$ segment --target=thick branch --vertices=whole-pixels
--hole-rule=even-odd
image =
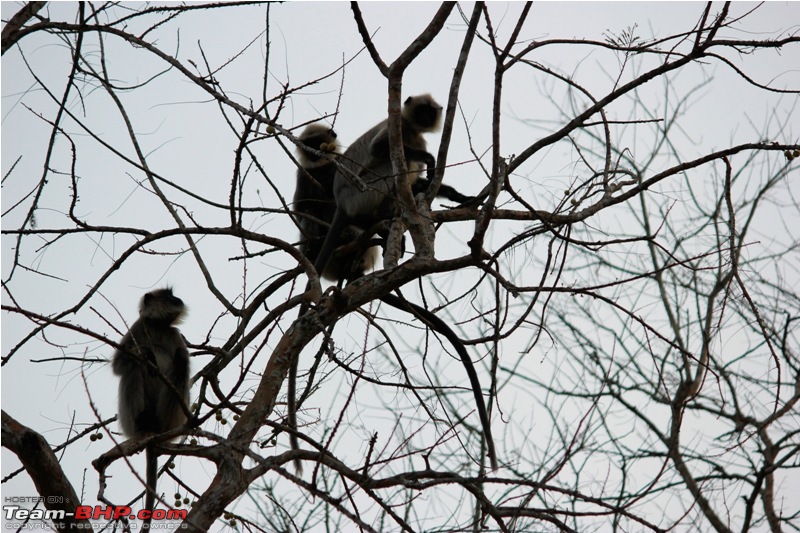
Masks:
[[[22,27],[26,23],[33,17],[45,6],[47,2],[39,1],[34,1],[26,4],[10,19],[2,31],[2,43],[0,49],[0,55],[4,54],[12,46],[25,36],[27,32],[22,31]]]
[[[70,530],[80,527],[91,528],[87,521],[75,519],[65,515],[73,515],[80,503],[78,496],[65,474],[58,460],[46,440],[40,434],[21,424],[2,410],[2,446],[8,449],[16,455],[31,478],[46,508],[53,511],[64,511],[64,518],[54,518],[53,522],[58,529]]]

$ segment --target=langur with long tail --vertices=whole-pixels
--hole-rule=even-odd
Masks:
[[[367,230],[379,222],[390,219],[398,209],[394,187],[394,174],[389,154],[388,120],[384,120],[359,137],[342,155],[328,160],[330,166],[316,165],[305,170],[321,185],[317,190],[328,192],[328,204],[323,208],[324,198],[318,198],[307,206],[317,205],[314,216],[323,222],[315,228],[329,228],[320,247],[308,245],[300,250],[315,264],[315,269],[330,279],[355,279],[365,272],[363,256],[353,250],[345,263],[336,254],[337,248],[360,236],[358,232]],[[404,154],[410,172],[409,179],[414,193],[422,192],[430,185],[436,160],[428,151],[423,134],[437,130],[441,120],[441,108],[429,94],[407,98],[402,113],[402,137]],[[497,469],[498,465],[490,423],[477,374],[463,343],[447,324],[430,311],[392,294],[386,294],[380,300],[396,308],[414,315],[448,339],[458,352],[471,384],[483,430],[492,469]],[[295,420],[296,360],[289,371],[289,425],[296,429]],[[475,200],[444,184],[437,195],[461,203]],[[307,184],[301,184],[301,173],[305,169],[299,169],[295,201],[309,199]],[[306,243],[319,242],[321,235],[307,230]],[[324,175],[312,174],[311,170],[318,172],[321,166],[327,167]],[[297,450],[297,439],[292,435],[292,448]],[[301,153],[301,161],[307,165],[316,161],[304,160]],[[352,176],[356,176],[364,183],[358,184]],[[331,142],[329,137],[323,144],[329,147]],[[420,175],[427,168],[428,178]],[[303,142],[306,131],[299,137]],[[294,207],[307,214],[308,210]],[[329,182],[332,189],[326,189]]]
[[[183,426],[186,422],[190,383],[188,350],[180,332],[175,326],[180,323],[186,312],[186,308],[182,300],[173,295],[172,289],[166,288],[147,293],[141,299],[138,318],[120,342],[120,347],[112,357],[112,371],[119,377],[118,422],[126,437],[140,437],[150,434],[160,434]],[[152,444],[146,447],[146,488],[145,509],[152,513],[156,497],[157,469],[157,456]],[[150,529],[150,519],[145,519],[142,529]]]

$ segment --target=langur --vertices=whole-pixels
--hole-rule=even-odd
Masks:
[[[186,312],[186,308],[182,300],[173,295],[171,288],[164,288],[144,294],[139,307],[139,317],[122,340],[112,359],[112,370],[119,378],[118,421],[123,433],[128,437],[140,437],[150,434],[159,434],[181,427],[187,420],[186,413],[189,397],[189,354],[181,333],[175,326],[180,323]],[[154,447],[151,443],[146,449],[146,493],[145,508],[152,513],[156,497],[157,459]],[[150,519],[143,522],[142,529],[149,529]]]
[[[393,218],[398,207],[396,203],[395,176],[389,153],[388,118],[361,135],[339,158],[341,165],[335,176],[333,190],[336,207],[330,228],[315,263],[318,272],[323,272],[347,224],[367,229],[378,222]],[[436,159],[426,150],[427,144],[422,134],[436,131],[441,121],[441,106],[428,94],[408,98],[404,103],[401,120],[403,150],[409,172],[408,179],[412,189],[424,166],[428,169],[428,185],[431,181]]]
[[[297,171],[293,208],[298,215],[301,238],[299,249],[312,263],[316,261],[335,213],[336,205],[333,199],[334,178],[336,171],[335,159],[340,155],[335,133],[332,128],[316,123],[306,127],[298,138],[302,146],[298,146],[298,160],[300,164]],[[355,250],[348,253],[334,251],[326,269],[319,272],[324,278],[332,281],[357,277],[374,267],[377,257],[377,250],[374,246],[363,251]],[[350,243],[363,232],[349,225],[344,229],[335,245]],[[327,157],[316,152],[329,153]]]
[[[355,226],[366,230],[376,223],[394,216],[396,208],[393,170],[389,155],[388,120],[384,120],[357,139],[337,160],[342,168],[336,172],[327,198],[333,201],[335,207],[318,211],[318,217],[331,225],[320,248],[314,248],[315,258],[301,248],[308,258],[315,261],[316,270],[327,274],[343,271],[333,250],[354,238]],[[421,134],[438,129],[442,108],[428,94],[409,98],[405,101],[402,116],[402,129],[403,147],[410,174],[409,179],[414,193],[423,192],[431,183],[435,160],[426,150],[426,142]],[[489,418],[483,399],[477,374],[462,342],[447,324],[430,311],[392,294],[382,296],[381,300],[398,309],[412,314],[422,320],[430,327],[447,338],[458,352],[469,378],[483,430],[492,469],[496,470],[498,466]],[[289,371],[289,425],[295,429],[295,397],[296,360]],[[444,184],[437,194],[462,204],[475,198],[467,196]],[[364,269],[354,268],[352,261],[347,267],[351,280],[364,274]],[[352,175],[358,176],[366,185],[366,190],[361,190]],[[419,176],[424,164],[428,170],[428,179]],[[296,436],[290,436],[292,449],[298,449]],[[328,183],[329,176],[321,177],[314,176],[318,181]],[[301,169],[298,170],[297,190],[301,187]],[[295,202],[301,195],[296,191]]]
[[[298,224],[301,232],[300,251],[313,263],[317,260],[336,210],[334,195],[334,179],[336,172],[336,161],[340,155],[335,130],[315,122],[306,127],[298,138],[302,146],[298,147],[298,163],[293,208],[298,217]],[[359,277],[375,266],[377,259],[377,248],[373,246],[351,248],[345,252],[339,246],[350,244],[363,235],[363,230],[348,224],[336,242],[332,256],[321,275],[329,281],[348,280]],[[437,195],[460,204],[472,201],[474,197],[464,195],[452,187],[442,184]],[[426,191],[430,184],[428,179],[421,177],[414,182],[413,190],[414,194]],[[327,157],[317,152],[328,153]]]
[[[388,180],[364,180],[380,182],[378,186],[388,188],[382,195],[383,200],[374,205],[374,215],[356,217],[358,224],[346,224],[335,232],[329,231],[337,210],[335,190],[337,181],[342,176],[336,177],[337,161],[345,169],[353,169],[351,152],[368,133],[364,135],[346,151],[344,160],[339,153],[336,133],[329,127],[317,123],[307,126],[299,136],[298,157],[299,162],[294,199],[294,210],[298,214],[301,233],[300,250],[316,267],[328,234],[332,234],[326,255],[325,268],[317,270],[324,278],[332,281],[355,279],[374,267],[377,260],[377,248],[370,246],[343,251],[339,247],[353,242],[375,223],[393,216],[393,203],[387,193],[393,190],[394,183],[390,174]],[[438,127],[441,108],[428,94],[407,99],[404,109],[404,137],[413,138],[410,144],[415,145],[406,150],[406,157],[413,161],[422,158],[433,168],[433,156],[424,151],[425,142],[421,135],[416,136],[405,131],[415,128],[434,130]],[[373,173],[392,172],[389,159],[388,131],[383,123],[383,129],[374,136],[374,142],[370,149],[375,153]],[[452,187],[441,184],[437,195],[461,204],[474,200],[474,197],[462,194]],[[431,182],[416,172],[412,181],[412,190],[414,194],[426,191]],[[380,159],[386,159],[389,168],[381,168]],[[354,187],[352,192],[340,194],[350,196],[361,191]],[[330,153],[327,157],[317,152]],[[434,115],[425,118],[425,112]],[[378,125],[372,130],[381,130]],[[417,148],[423,149],[421,156]],[[346,182],[337,187],[344,188]]]
[[[318,123],[307,125],[298,137],[299,143],[297,152],[299,165],[297,171],[293,207],[301,233],[299,249],[310,262],[315,263],[336,209],[333,197],[333,187],[336,170],[335,159],[340,155],[336,132],[331,128]],[[334,251],[326,269],[319,274],[330,281],[354,279],[373,268],[377,259],[377,248],[372,246],[365,249],[353,249],[346,252],[339,250]],[[289,434],[291,449],[299,449],[296,414],[297,408],[296,386],[298,362],[296,358],[289,368],[287,398],[287,424],[291,430]],[[357,239],[363,231],[348,225],[344,228],[336,244],[346,244]],[[294,463],[296,471],[302,472],[302,463],[297,458]],[[306,310],[302,306],[300,315]]]

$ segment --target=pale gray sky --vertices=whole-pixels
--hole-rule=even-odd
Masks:
[[[347,2],[272,4],[269,92],[273,96],[284,82],[292,87],[325,75],[349,59],[343,79],[339,74],[293,95],[279,121],[289,127],[335,111],[341,84],[343,93],[335,127],[344,145],[386,115],[386,83],[363,48]],[[236,139],[208,95],[181,76],[171,72],[123,98],[154,171],[223,204],[228,200]],[[44,435],[52,444],[65,441],[75,412],[82,423],[93,421],[86,408],[90,397],[103,419],[116,413],[116,381],[108,365],[85,366],[86,387],[79,366],[71,361],[31,364],[28,360],[64,357],[109,358],[110,348],[65,330],[48,331],[49,344],[38,339],[2,368],[2,409]],[[217,77],[228,96],[244,106],[260,101],[263,86],[264,6],[191,13],[155,31],[158,46],[188,65],[224,67]],[[697,106],[683,124],[687,131],[679,149],[686,158],[736,143],[760,140],[765,114],[774,109],[777,115],[795,110],[796,98],[768,95],[752,88],[719,63],[704,70],[692,67],[675,75],[671,89],[679,94],[714,76],[693,98]],[[138,298],[149,289],[170,283],[190,307],[190,317],[182,331],[191,342],[201,342],[221,312],[189,256],[137,257],[108,279],[95,299],[70,320],[117,338],[116,334],[98,315],[120,329],[135,319]],[[663,37],[692,27],[705,6],[696,2],[547,2],[535,4],[520,39],[584,38],[597,41],[637,24],[641,37]],[[49,128],[35,113],[54,114],[55,105],[35,83],[16,48],[2,56],[2,175],[22,156],[2,190],[3,213],[21,199],[40,175]],[[47,314],[74,305],[131,241],[127,236],[85,237],[38,251],[29,243],[24,250],[29,262],[53,278],[18,271],[10,288],[21,306]],[[85,134],[71,119],[66,126],[78,142],[78,169],[81,191],[77,212],[97,224],[146,226],[153,231],[174,225],[160,205],[135,184],[143,177]],[[515,155],[564,120],[559,111],[568,105],[562,86],[545,85],[531,70],[521,69],[505,81],[502,126],[503,156]],[[459,99],[464,119],[458,118],[448,162],[470,161],[469,141],[487,163],[491,140],[492,57],[487,45],[475,41]],[[383,60],[390,61],[424,28],[439,4],[374,2],[360,5]],[[453,12],[443,32],[405,74],[404,94],[430,92],[443,103],[466,26]],[[568,74],[600,97],[618,83],[619,59],[612,53],[578,46],[543,47],[534,60]],[[527,163],[518,171],[518,187],[526,179],[539,207],[550,211],[575,178],[576,155],[560,144]],[[85,102],[73,98],[70,109],[107,142],[134,156],[120,117],[102,90],[84,88]],[[241,290],[244,276],[259,270],[264,279],[289,265],[287,257],[267,256],[244,265],[227,259],[240,253],[235,243],[207,238],[202,244],[219,252],[210,266],[216,274],[231,273],[217,283],[231,295]],[[53,36],[34,34],[19,43],[32,70],[54,89],[62,90],[71,52]],[[107,39],[108,70],[123,84],[142,83],[166,68],[147,53]],[[103,442],[69,447],[62,463],[86,502],[94,502],[98,487],[90,462],[111,445]],[[800,71],[776,51],[772,57],[731,57],[759,82],[799,87]],[[800,3],[774,2],[762,6],[746,24],[757,37],[800,25]],[[62,225],[70,191],[67,175],[54,175],[37,214],[38,228]],[[273,141],[253,145],[284,198],[291,199],[294,170]],[[465,254],[469,224],[446,229],[436,244],[438,257]],[[266,215],[250,218],[250,229],[294,240],[297,232],[285,216]],[[486,182],[473,164],[449,168],[445,181],[475,194]],[[29,322],[3,313],[2,334],[3,355],[31,330]],[[490,12],[504,39],[518,18],[522,3],[490,3]],[[264,181],[252,175],[245,204],[279,208],[277,196]],[[227,225],[225,210],[211,210],[186,197],[177,195],[201,225]],[[3,495],[31,495],[35,493],[26,475],[3,485]],[[658,79],[641,88],[643,101],[659,106],[665,87]],[[16,239],[2,236],[2,276],[8,278]],[[62,141],[56,147],[54,168],[69,170],[70,145]],[[630,119],[630,105],[623,100],[608,107],[609,119]],[[49,4],[52,19],[75,16],[75,4]],[[3,217],[3,228],[16,228],[27,207]],[[2,2],[2,16],[5,21],[20,7],[19,2]],[[11,471],[17,460],[3,449],[3,476]],[[734,3],[733,11],[743,13],[756,4]],[[205,355],[192,362],[195,371],[209,360]],[[543,357],[540,352],[530,362],[535,369]],[[191,474],[211,478],[214,469]],[[540,273],[530,271],[530,284],[536,283]],[[225,333],[225,317],[214,332]],[[633,75],[629,68],[622,74],[622,83]],[[245,53],[226,63],[252,41]],[[359,434],[354,452],[362,453]],[[499,235],[511,229],[498,224]],[[437,148],[438,134],[429,140]],[[509,353],[523,348],[507,346]]]

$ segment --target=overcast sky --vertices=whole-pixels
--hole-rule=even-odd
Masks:
[[[386,83],[363,48],[347,2],[292,2],[271,6],[270,89],[273,95],[283,83],[295,86],[327,74],[349,59],[345,72],[294,94],[279,122],[291,127],[336,111],[340,85],[343,91],[335,127],[344,144],[386,116]],[[209,96],[178,75],[167,75],[151,84],[149,89],[126,96],[125,102],[154,170],[223,203],[227,201],[236,140]],[[111,357],[109,347],[59,330],[52,338],[65,343],[63,351],[39,340],[2,368],[2,407],[14,417],[43,434],[52,443],[64,442],[75,411],[85,423],[88,394],[104,419],[115,414],[116,382],[107,364],[84,366],[89,385],[84,387],[80,367],[69,361],[31,365],[28,360],[58,357]],[[191,13],[157,30],[158,46],[186,64],[224,66],[218,79],[231,98],[246,106],[259,101],[263,86],[264,6]],[[689,68],[674,77],[672,91],[687,91],[714,77],[692,97],[702,111],[687,118],[685,143],[679,149],[689,157],[731,144],[760,140],[765,114],[774,107],[780,115],[794,109],[796,99],[767,95],[747,85],[718,64],[707,69]],[[190,341],[200,342],[220,313],[196,268],[187,273],[190,258],[154,257],[131,260],[131,267],[109,279],[96,299],[73,319],[115,338],[116,334],[98,315],[121,329],[135,319],[138,299],[144,291],[170,283],[190,307],[190,318],[182,330]],[[600,40],[636,25],[642,38],[660,37],[691,28],[704,9],[702,2],[656,3],[545,2],[535,4],[521,39],[572,38]],[[34,82],[17,49],[9,50],[2,59],[2,175],[22,156],[2,190],[3,213],[22,198],[40,175],[49,128],[34,112],[53,113],[54,105]],[[69,307],[79,300],[130,240],[95,242],[89,237],[41,252],[28,245],[27,254],[40,254],[35,264],[54,278],[17,271],[11,288],[22,306],[46,313]],[[86,137],[71,120],[66,127],[80,139],[81,213],[96,223],[139,223],[145,195],[115,156]],[[568,105],[561,92],[548,99],[548,89],[529,71],[521,70],[506,81],[502,134],[504,156],[515,154],[563,120],[559,107]],[[479,155],[491,148],[492,57],[487,47],[476,42],[466,73],[460,101],[464,119],[458,119],[449,161],[470,160],[469,141]],[[360,5],[366,22],[385,61],[392,61],[427,24],[439,4],[373,2]],[[443,32],[405,74],[404,95],[429,92],[444,103],[466,25],[454,11]],[[570,74],[599,96],[614,86],[619,65],[614,55],[579,47],[544,48],[536,60]],[[547,195],[568,187],[574,178],[575,156],[560,146],[522,166],[518,177],[533,186],[549,183],[539,207],[550,210],[558,199]],[[20,42],[31,68],[60,94],[69,65],[69,51],[54,36],[34,34]],[[102,139],[133,153],[118,115],[106,98],[88,92],[87,102],[73,101],[71,109],[102,134]],[[109,70],[127,85],[144,81],[165,67],[144,52],[108,39]],[[111,445],[107,441],[70,447],[63,463],[68,475],[89,503],[98,492],[90,462]],[[746,23],[757,37],[800,24],[800,3],[773,2],[762,6]],[[759,82],[798,87],[799,70],[786,70],[786,58],[777,53],[760,55],[758,61],[735,58]],[[69,184],[64,176],[48,192],[37,218],[39,228],[62,224]],[[277,185],[284,198],[291,198],[293,169],[275,144],[259,143],[272,175],[288,177]],[[490,10],[502,37],[507,38],[523,4],[491,3]],[[31,330],[28,322],[3,314],[2,329],[3,355]],[[454,167],[447,172],[446,181],[471,194],[484,185],[475,169]],[[229,265],[228,256],[237,252],[223,246],[216,268],[232,268],[235,274],[219,283],[234,295],[243,275],[242,264]],[[282,218],[263,216],[250,229],[276,232],[292,243],[295,230]],[[265,184],[252,184],[246,204],[278,207],[277,196]],[[3,495],[35,495],[27,476],[22,475],[3,485]],[[436,255],[447,257],[465,253],[463,242],[447,233]],[[9,275],[16,240],[2,236],[2,279]],[[52,19],[74,19],[75,4],[48,5]],[[207,225],[226,225],[226,213],[197,211],[193,214]],[[57,145],[55,165],[60,172],[68,170],[69,144]],[[658,80],[643,88],[643,98],[656,102],[665,90]],[[154,230],[170,220],[165,213],[146,212],[147,226]],[[13,211],[3,219],[3,229],[17,227],[27,208]],[[610,119],[627,119],[630,108],[622,102],[609,108]],[[17,460],[3,449],[3,476],[16,467]],[[16,2],[2,2],[2,19],[7,20],[21,5]],[[261,265],[269,275],[288,265],[264,259]],[[733,10],[742,14],[756,4],[734,3]],[[195,371],[209,360],[193,361]],[[225,64],[252,41],[244,53]],[[214,475],[210,467],[198,476]]]

